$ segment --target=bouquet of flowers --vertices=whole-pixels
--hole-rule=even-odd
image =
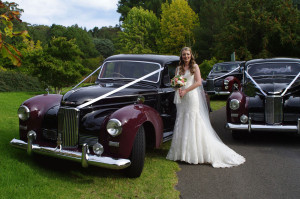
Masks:
[[[186,83],[187,79],[182,77],[183,76],[178,75],[174,76],[171,80],[171,86],[175,88],[179,88],[186,85]]]

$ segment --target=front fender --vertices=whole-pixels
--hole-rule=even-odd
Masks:
[[[234,84],[237,84],[238,86],[237,90],[240,90],[241,86],[240,81],[237,77],[233,76],[229,76],[227,77],[223,80],[227,80],[229,81],[228,85],[228,89],[225,89],[225,87],[223,84],[224,88],[222,89],[227,90],[230,92],[233,92],[235,88],[234,89]]]
[[[27,132],[31,130],[34,130],[37,134],[37,139],[38,141],[41,137],[41,131],[42,123],[45,113],[52,107],[59,105],[62,98],[62,95],[54,94],[46,94],[42,95],[39,95],[31,98],[22,103],[22,105],[24,105],[28,107],[30,111],[30,115],[29,119],[25,121],[19,120],[20,128],[20,139],[27,141]]]
[[[121,158],[128,158],[130,155],[136,134],[141,125],[145,123],[150,123],[153,128],[154,132],[153,131],[155,138],[155,147],[159,147],[162,142],[163,136],[163,122],[161,117],[159,113],[154,109],[146,105],[142,104],[136,104],[134,105],[130,105],[122,108],[113,113],[108,119],[118,119],[122,124],[122,133],[115,138],[111,139],[119,142],[119,148],[118,152]],[[149,128],[144,131],[148,133]],[[149,127],[149,125],[146,126]],[[150,129],[152,131],[151,127]]]
[[[229,97],[228,96],[226,107],[227,122],[234,123],[239,123],[240,121],[240,119],[239,119],[242,114],[248,115],[248,105],[249,99],[243,92],[239,91],[233,91]],[[240,106],[239,107],[237,110],[231,110],[230,107],[230,102],[232,99],[236,99],[240,102]]]

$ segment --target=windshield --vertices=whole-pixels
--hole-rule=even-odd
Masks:
[[[150,73],[159,69],[160,69],[160,65],[157,63],[146,62],[130,61],[108,61],[110,62],[105,62],[101,70],[99,75],[99,79],[108,79],[106,78],[113,79],[137,79],[142,77]],[[157,73],[149,77],[142,81],[158,82],[159,80],[159,74],[161,73]]]
[[[228,63],[224,64],[225,63],[221,64],[215,64],[213,67],[213,71],[217,73],[220,72],[229,72],[237,68],[240,65],[237,63]]]
[[[252,64],[248,65],[248,68],[247,68],[249,75],[254,76],[296,76],[300,71],[300,63],[286,63],[288,62],[282,63],[279,62],[275,63],[262,63]]]

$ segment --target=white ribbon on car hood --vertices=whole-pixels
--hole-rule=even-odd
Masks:
[[[241,68],[239,67],[241,66],[238,67],[235,69],[221,76],[219,76],[215,78],[213,78],[214,81],[228,75]]]
[[[257,83],[248,73],[246,70],[245,73],[250,79],[254,84],[260,91],[264,96],[268,96],[267,95]]]
[[[120,87],[107,93],[92,100],[76,107],[78,109],[80,109],[87,106],[91,104],[107,97],[128,87],[132,85],[149,77],[163,70],[163,68],[161,68],[148,74],[131,82]]]
[[[247,71],[245,71],[245,73],[250,79],[254,84],[260,91],[263,95],[267,96],[267,95],[261,88],[253,78],[249,75]],[[300,71],[297,75],[290,83],[281,95],[281,97],[285,95],[285,94],[288,90],[294,83],[298,78],[300,75]]]

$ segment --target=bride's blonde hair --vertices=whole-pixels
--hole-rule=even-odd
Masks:
[[[184,62],[182,56],[182,52],[185,51],[190,51],[191,55],[191,59],[189,63],[189,69],[191,74],[194,74],[194,65],[196,64],[195,59],[193,55],[192,51],[190,47],[183,47],[180,52],[180,57],[179,68],[179,72],[181,75],[185,73],[184,68]]]

